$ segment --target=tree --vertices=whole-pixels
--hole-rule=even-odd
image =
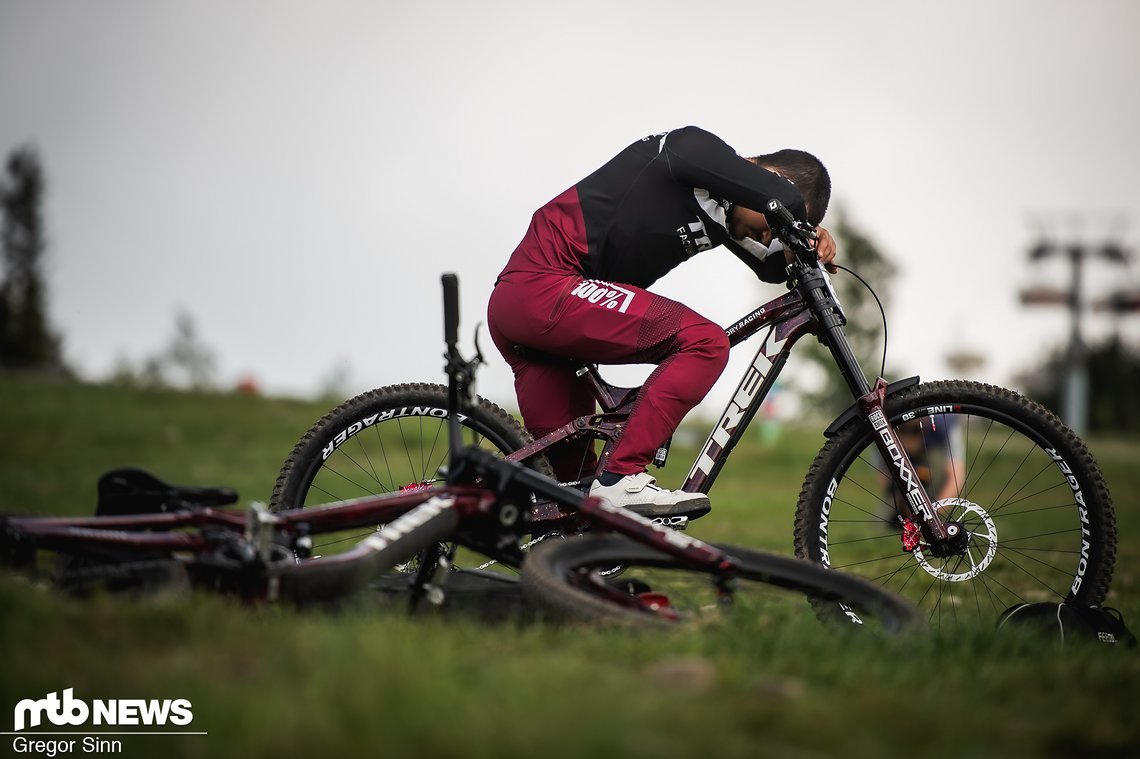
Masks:
[[[0,239],[2,250],[3,279],[0,283],[0,368],[29,370],[63,370],[59,337],[53,333],[48,323],[46,286],[41,270],[43,257],[46,247],[41,212],[45,183],[38,155],[32,148],[21,148],[10,156],[6,165],[8,180],[0,184],[0,203],[3,213],[3,224]]]
[[[1088,348],[1087,357],[1089,409],[1088,425],[1091,432],[1140,432],[1140,352],[1124,343],[1118,334],[1105,342]],[[1059,414],[1061,407],[1069,353],[1065,347],[1057,347],[1040,367],[1017,378],[1018,384],[1025,388],[1029,396]]]
[[[868,289],[851,274],[841,271],[831,277],[833,284],[848,320],[844,329],[854,353],[871,380],[880,373],[883,345],[883,322],[878,305]],[[857,273],[872,286],[885,308],[895,271],[893,265],[879,250],[875,243],[852,223],[843,211],[839,208],[835,225],[828,227],[836,239],[839,255],[838,263]],[[806,349],[803,354],[812,364],[823,372],[824,384],[821,390],[806,395],[809,407],[831,417],[841,412],[854,401],[846,382],[840,375],[828,349],[810,338],[805,338]]]
[[[181,310],[175,317],[175,335],[167,348],[166,359],[167,364],[173,371],[176,378],[181,377],[181,384],[195,390],[209,389],[213,386],[216,364],[214,352],[202,342],[198,335],[194,320],[190,314]]]
[[[165,349],[159,353],[149,357],[137,369],[125,356],[118,359],[109,379],[110,383],[145,388],[181,388],[201,391],[214,389],[217,360],[214,352],[199,336],[194,318],[187,312],[180,310],[175,314],[175,332]]]

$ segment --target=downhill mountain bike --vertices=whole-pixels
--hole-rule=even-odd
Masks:
[[[702,445],[680,489],[707,494],[771,390],[797,341],[811,334],[827,347],[856,402],[824,430],[826,442],[807,473],[794,514],[795,555],[829,568],[855,573],[900,593],[920,606],[934,624],[946,626],[981,618],[991,620],[1016,603],[1049,600],[1099,605],[1109,588],[1115,559],[1115,522],[1110,495],[1098,467],[1084,443],[1045,408],[1009,390],[964,380],[921,383],[918,377],[870,383],[846,340],[846,314],[810,244],[815,232],[775,201],[766,211],[774,233],[794,255],[786,270],[789,292],[751,311],[724,331],[733,347],[762,332],[760,344],[729,402]],[[436,385],[415,384],[381,388],[350,399],[319,420],[300,440],[281,469],[270,505],[274,511],[304,509],[347,498],[437,486],[435,472],[448,455],[446,389]],[[459,420],[468,442],[547,474],[550,470],[543,452],[562,441],[585,438],[601,446],[597,470],[584,472],[570,485],[586,488],[604,464],[637,398],[638,388],[618,388],[604,381],[595,365],[581,364],[578,371],[592,386],[600,409],[534,441],[506,411],[479,397]],[[531,527],[537,540],[550,532],[578,532],[577,514],[551,501],[533,503]],[[580,549],[562,541],[541,553],[559,562]],[[670,447],[666,441],[654,461],[663,465]],[[824,604],[816,604],[823,616],[835,611]],[[671,520],[682,529],[689,517]]]
[[[924,626],[913,605],[872,583],[801,560],[698,541],[553,480],[529,468],[462,441],[462,420],[471,418],[470,384],[481,358],[465,361],[455,347],[458,323],[457,282],[445,274],[447,468],[442,480],[392,493],[274,514],[255,504],[244,514],[219,508],[236,500],[237,494],[224,489],[172,487],[137,469],[110,472],[100,483],[100,510],[94,518],[0,517],[0,560],[35,572],[39,553],[57,553],[54,581],[76,591],[95,587],[112,590],[163,585],[179,578],[203,588],[237,594],[249,600],[284,600],[303,605],[337,600],[371,583],[395,566],[420,556],[416,570],[401,575],[411,603],[442,603],[449,589],[455,546],[460,545],[521,571],[528,595],[557,613],[629,624],[664,626],[688,619],[747,620],[788,608],[786,596],[809,597],[843,611],[836,619],[894,634]],[[520,538],[530,531],[534,505],[541,501],[575,513],[591,534],[565,540],[574,552],[522,551]],[[385,525],[344,552],[313,556],[314,538],[376,524]],[[653,572],[654,586],[629,567]]]

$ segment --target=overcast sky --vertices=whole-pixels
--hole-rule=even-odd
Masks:
[[[179,309],[193,315],[201,338],[216,350],[224,383],[249,373],[271,391],[312,393],[337,369],[350,372],[350,390],[440,376],[439,272],[452,269],[461,275],[465,334],[481,319],[491,284],[537,208],[639,137],[686,124],[701,124],[745,154],[797,146],[820,155],[832,173],[834,200],[898,267],[891,309],[890,365],[931,379],[950,375],[944,355],[971,346],[987,356],[975,377],[1006,384],[1064,338],[1068,326],[1061,310],[1023,310],[1015,294],[1029,284],[1065,284],[1061,260],[1031,271],[1025,251],[1042,233],[1059,243],[1117,241],[1136,249],[1140,222],[1140,4],[1130,0],[892,1],[521,2],[204,0],[0,0],[0,153],[31,143],[47,169],[51,318],[65,339],[66,358],[89,378],[105,377],[119,356],[138,362],[169,342]],[[655,287],[725,325],[776,294],[723,250],[712,250],[674,271]],[[1095,263],[1088,273],[1090,292],[1140,285],[1138,270]],[[479,384],[485,395],[512,404],[509,372],[497,354]],[[731,365],[712,402],[730,393],[747,349]],[[1103,318],[1088,325],[1096,335],[1113,325]],[[1136,340],[1139,317],[1124,326]]]

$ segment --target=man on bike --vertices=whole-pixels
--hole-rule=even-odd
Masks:
[[[539,354],[602,364],[653,363],[658,365],[642,387],[625,429],[589,493],[648,516],[697,515],[709,510],[707,495],[661,489],[645,469],[658,447],[670,437],[687,412],[703,399],[727,364],[729,344],[723,329],[684,305],[643,289],[684,261],[708,248],[723,244],[766,282],[784,282],[785,257],[761,210],[772,197],[780,200],[797,218],[818,225],[830,199],[830,180],[824,165],[812,155],[791,149],[745,159],[714,134],[692,126],[643,138],[537,211],[525,236],[499,276],[488,306],[488,324],[495,344],[513,370],[517,397],[525,425],[536,439],[596,410],[590,384],[575,374],[575,366]],[[564,482],[594,471],[597,463],[592,440],[574,440],[549,449],[554,474]],[[816,245],[820,260],[829,265],[835,257],[835,240],[821,227]]]

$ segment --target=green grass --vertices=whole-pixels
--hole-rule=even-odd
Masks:
[[[143,600],[109,597],[80,600],[45,591],[17,576],[0,577],[2,664],[0,683],[0,731],[9,730],[15,702],[72,687],[80,698],[188,698],[193,704],[193,728],[208,736],[125,737],[127,755],[479,757],[852,755],[1019,756],[1140,753],[1140,730],[1133,715],[1140,692],[1140,652],[1085,646],[1064,648],[995,634],[989,627],[892,643],[840,635],[818,624],[805,605],[802,617],[778,625],[718,626],[655,636],[516,620],[498,623],[428,616],[413,618],[358,609],[331,615],[249,607],[211,596],[172,594]],[[278,468],[295,441],[326,408],[320,404],[225,395],[151,393],[69,384],[40,384],[0,376],[0,511],[90,514],[98,475],[114,466],[141,465],[174,482],[235,486],[246,501],[267,500]],[[749,441],[739,447],[714,492],[714,514],[693,526],[693,535],[790,553],[793,507],[803,474],[823,439],[818,432],[787,430],[773,446]],[[1120,541],[1112,603],[1140,628],[1139,527],[1135,506],[1140,493],[1140,441],[1092,439],[1116,503]],[[675,485],[693,452],[676,449],[662,483]]]

